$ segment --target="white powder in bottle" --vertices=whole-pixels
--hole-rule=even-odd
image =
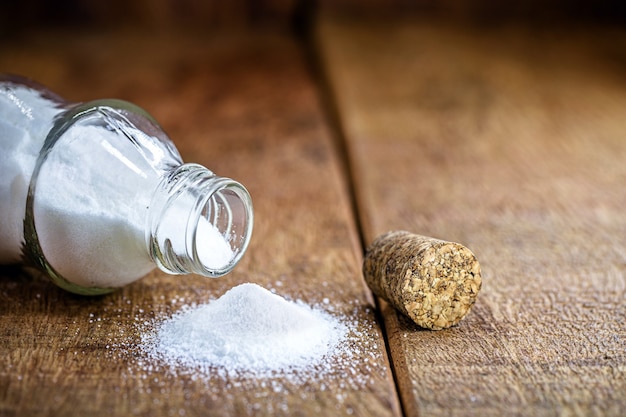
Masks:
[[[165,247],[165,240],[169,240],[174,252],[181,255],[186,254],[186,248],[192,246],[186,241],[191,238],[191,233],[188,237],[184,232],[187,226],[187,221],[191,216],[190,211],[194,206],[194,195],[184,195],[178,197],[174,202],[161,216],[157,237],[161,246]],[[235,255],[235,253],[226,239],[215,226],[204,217],[200,217],[197,224],[196,233],[196,247],[199,260],[206,267],[216,269],[222,268],[230,262]]]
[[[123,157],[134,153],[133,144],[117,132],[94,126],[74,126],[63,135],[43,166],[38,181],[38,189],[55,190],[49,193],[41,192],[35,202],[36,223],[41,246],[47,259],[61,275],[82,286],[121,287],[148,273],[155,266],[146,248],[145,232],[151,194],[137,191],[156,188],[160,178],[144,161]],[[196,242],[200,259],[207,266],[215,268],[223,267],[234,257],[233,251],[223,235],[205,218],[201,217],[198,223]],[[160,219],[159,241],[169,240],[176,254],[184,255],[186,246],[186,229],[194,199],[179,198],[170,210],[166,211]],[[143,134],[136,129],[127,128],[126,133],[136,137]],[[85,166],[100,166],[100,170],[86,170]],[[93,152],[102,149],[107,152]],[[134,276],[127,272],[134,271]]]
[[[224,374],[268,376],[313,368],[334,351],[346,334],[347,327],[328,314],[297,302],[291,302],[255,284],[248,283],[234,287],[218,299],[203,305],[183,310],[161,324],[155,332],[144,336],[143,347],[149,355],[166,363],[197,369],[208,374],[215,372]]]
[[[0,82],[0,264],[20,262],[24,218],[28,188],[38,155],[48,132],[51,128],[53,118],[61,111],[55,103],[45,98],[35,90],[14,84],[10,84],[10,88],[6,88]]]
[[[47,261],[64,278],[81,287],[121,287],[143,276],[156,266],[149,253],[146,238],[147,218],[152,196],[149,191],[156,189],[162,174],[154,165],[167,151],[144,132],[129,125],[123,133],[104,124],[86,124],[76,123],[66,131],[56,143],[39,171],[34,209],[35,225],[40,246]],[[15,263],[21,261],[24,222],[28,189],[38,156],[55,118],[62,110],[59,104],[46,98],[37,90],[15,83],[0,81],[0,263]],[[200,217],[196,234],[197,256],[205,267],[219,269],[227,265],[236,255],[225,238],[206,218]],[[194,201],[184,201],[161,220],[162,241],[169,240],[177,255],[185,256],[190,234],[186,232]],[[137,146],[144,146],[138,154]]]
[[[231,261],[236,254],[219,230],[205,218],[201,217],[198,224],[196,240],[198,251],[198,255],[203,265],[214,269],[218,269],[222,268]]]
[[[139,170],[144,167],[126,166],[116,153],[131,154],[130,143],[115,132],[94,126],[73,126],[59,140],[43,165],[37,181],[37,195],[34,208],[36,226],[40,244],[47,260],[61,275],[80,286],[118,287],[133,281],[153,269],[154,265],[146,249],[144,233],[144,223],[150,201],[137,191],[149,184],[148,179],[135,175],[125,175],[131,169]],[[151,182],[154,188],[158,180],[155,175]],[[104,148],[117,151],[108,153],[99,150]],[[98,166],[99,170],[85,169],[90,166]],[[127,271],[137,271],[131,276]]]

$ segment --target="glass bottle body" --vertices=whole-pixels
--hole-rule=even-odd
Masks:
[[[11,215],[1,218],[0,239],[6,230],[10,241],[0,253],[0,262],[14,262],[17,254],[23,260],[42,269],[59,285],[73,292],[88,294],[104,293],[139,279],[157,266],[168,273],[178,274],[193,273],[209,276],[222,276],[233,268],[246,250],[252,230],[252,208],[249,195],[242,185],[227,178],[219,177],[200,165],[184,164],[176,148],[154,120],[141,109],[129,103],[116,100],[100,100],[82,104],[68,104],[40,87],[13,79],[0,79],[0,140],[0,152],[13,151],[12,156],[0,168],[12,177],[0,186],[0,197],[10,199]]]

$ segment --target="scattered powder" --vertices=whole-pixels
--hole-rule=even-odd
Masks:
[[[233,288],[235,296],[240,291],[256,297],[259,305],[266,300],[266,305],[276,310],[296,311],[310,317],[309,313],[335,330],[326,348],[321,347],[306,360],[298,360],[295,350],[288,351],[275,342],[281,337],[266,338],[267,345],[259,347],[260,351],[267,351],[275,345],[275,354],[291,357],[298,367],[287,361],[268,360],[265,365],[246,370],[246,363],[234,363],[234,353],[222,354],[222,362],[214,363],[196,344],[189,345],[190,352],[182,353],[181,345],[166,344],[159,336],[185,322],[192,321],[186,315],[222,300],[224,310],[234,302],[232,295],[198,305],[195,300],[204,299],[210,295],[200,288],[169,298],[162,294],[140,301],[125,292],[104,299],[90,311],[71,320],[65,328],[65,334],[71,335],[56,353],[60,362],[82,360],[93,361],[96,354],[99,365],[120,370],[119,378],[124,381],[119,395],[136,395],[166,402],[168,398],[185,396],[180,412],[204,409],[211,404],[223,404],[219,408],[241,416],[262,414],[291,415],[300,413],[299,404],[308,404],[319,414],[343,414],[368,415],[368,406],[359,401],[363,391],[385,394],[389,376],[389,369],[373,307],[365,300],[342,288],[334,288],[330,299],[324,303],[326,281],[321,283],[319,293],[309,294],[309,298],[316,301],[309,307],[300,300],[294,301],[288,296],[284,299],[272,294],[284,287],[282,278],[268,287],[269,292],[259,288]],[[273,315],[268,313],[261,319],[249,312],[250,323],[267,329]],[[211,347],[208,336],[183,334],[182,338]],[[32,302],[48,304],[57,300],[55,291]],[[236,325],[229,340],[239,335],[241,343],[248,341]],[[241,354],[246,348],[235,346],[233,350]],[[132,387],[132,394],[123,391],[123,386]],[[193,394],[201,392],[201,404]],[[165,311],[178,311],[173,317]],[[169,410],[173,416],[180,410]],[[169,345],[169,353],[162,349]],[[225,336],[219,332],[218,339]],[[231,363],[223,362],[224,357]]]
[[[152,358],[175,367],[193,369],[205,375],[249,375],[258,377],[283,376],[320,368],[324,361],[335,355],[346,354],[345,346],[340,353],[340,348],[348,332],[346,325],[326,312],[312,308],[301,302],[289,301],[255,284],[248,283],[232,288],[220,298],[206,304],[184,309],[170,319],[163,322],[152,332],[145,334],[142,341],[144,351]]]

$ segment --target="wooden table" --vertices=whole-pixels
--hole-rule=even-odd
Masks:
[[[197,162],[247,185],[254,200],[256,221],[252,244],[240,265],[225,278],[173,277],[157,272],[111,295],[89,299],[65,293],[40,276],[31,276],[14,267],[0,268],[0,416],[63,415],[369,415],[376,416],[623,415],[626,410],[626,92],[626,30],[594,27],[536,28],[508,24],[489,27],[403,19],[383,22],[343,20],[322,15],[309,43],[301,43],[288,33],[264,31],[193,35],[133,32],[40,32],[0,44],[0,70],[31,76],[74,102],[113,96],[135,102],[155,115],[188,162]],[[336,369],[323,381],[313,375],[307,383],[216,378],[198,379],[189,374],[174,375],[144,362],[136,349],[141,340],[140,322],[166,318],[184,305],[205,302],[242,282],[255,282],[282,295],[317,305],[327,298],[335,314],[351,318],[357,354],[348,368]],[[389,229],[403,229],[465,244],[476,253],[483,267],[483,289],[472,312],[457,327],[437,332],[421,330],[382,302],[375,302],[361,277],[362,246]]]

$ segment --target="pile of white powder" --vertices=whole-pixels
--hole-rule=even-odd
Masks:
[[[154,331],[145,335],[142,342],[143,349],[151,358],[176,368],[190,369],[205,375],[248,375],[263,377],[310,370],[332,355],[345,338],[348,329],[342,322],[327,313],[310,307],[303,303],[289,301],[255,284],[248,283],[234,287],[218,299],[203,305],[185,309],[158,325]]]

